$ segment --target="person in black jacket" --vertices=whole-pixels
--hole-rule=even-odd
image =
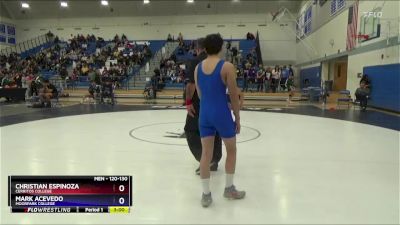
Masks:
[[[202,152],[202,147],[199,128],[199,120],[200,104],[200,100],[197,93],[195,84],[194,73],[196,66],[207,57],[207,55],[203,46],[203,39],[199,39],[197,42],[197,57],[188,63],[188,67],[185,75],[186,85],[184,96],[186,96],[185,104],[188,112],[184,129],[188,145],[193,155],[199,163],[201,158]],[[218,164],[222,157],[222,143],[221,139],[217,133],[215,138],[214,145],[213,157],[210,166],[210,171],[216,171],[218,167]],[[196,174],[199,175],[200,173],[199,167],[196,171]]]
[[[364,74],[361,79],[360,82],[360,87],[355,91],[356,100],[360,102],[360,106],[363,111],[365,111],[367,107],[368,103],[368,98],[370,94],[370,89],[371,83],[369,78],[368,75]]]

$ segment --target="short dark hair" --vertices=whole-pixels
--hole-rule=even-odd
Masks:
[[[49,83],[49,79],[46,78],[44,79],[43,80],[44,83]]]
[[[223,44],[223,40],[220,34],[208,34],[204,40],[204,48],[205,48],[208,55],[213,55],[217,54],[221,51]]]

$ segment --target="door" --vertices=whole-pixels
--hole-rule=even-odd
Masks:
[[[336,62],[334,68],[334,75],[333,90],[336,91],[346,90],[347,86],[347,62]]]

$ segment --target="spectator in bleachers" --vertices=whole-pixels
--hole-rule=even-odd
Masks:
[[[121,40],[124,44],[127,40],[127,38],[125,34],[122,34]]]
[[[177,79],[177,83],[181,83],[185,80],[184,79],[185,74],[183,69],[178,67],[179,72],[178,75]]]
[[[249,40],[255,40],[255,38],[254,34],[253,34],[249,32],[248,32],[246,36],[246,39]]]
[[[237,65],[239,63],[238,60],[238,52],[239,52],[237,48],[235,47],[233,47],[231,51],[232,51],[232,58],[231,63],[235,65]]]
[[[273,70],[272,69],[271,76],[272,74],[271,79],[271,83],[270,85],[273,93],[276,93],[276,90],[279,84],[280,74],[281,76],[281,70],[279,66],[277,64]]]
[[[20,73],[17,73],[13,78],[13,82],[14,82],[17,88],[22,88],[22,77]]]
[[[250,63],[250,66],[248,67],[250,67],[248,75],[248,86],[250,86],[251,91],[253,91],[254,87],[256,84],[257,71],[255,67],[253,67]]]
[[[63,66],[60,70],[59,75],[60,73],[60,77],[62,81],[62,85],[64,89],[66,87],[66,85],[65,81],[68,75],[68,72],[66,66]]]
[[[285,91],[286,89],[286,82],[289,76],[290,71],[289,70],[286,65],[284,65],[281,71],[280,84],[282,90]]]
[[[179,39],[177,39],[179,43],[183,43],[183,37],[182,33],[179,33],[178,38]]]
[[[289,71],[289,77],[292,76],[296,75],[294,73],[294,71],[291,64],[290,66],[289,64],[289,69],[288,67]]]
[[[172,42],[173,40],[172,36],[170,35],[172,34],[168,34],[167,40],[168,42]]]
[[[264,86],[264,90],[266,94],[269,91],[270,87],[271,73],[271,69],[270,67],[266,67],[265,72]]]
[[[265,71],[262,64],[260,64],[258,68],[256,79],[257,86],[257,90],[258,92],[262,92],[264,87],[265,77]]]
[[[119,41],[119,37],[117,33],[114,37],[113,42],[115,43],[119,43],[120,39]]]
[[[79,75],[84,76],[88,76],[89,70],[90,70],[88,64],[86,63],[85,62],[82,66],[81,70],[81,74]]]
[[[250,70],[250,66],[251,66],[250,64],[246,64],[245,68],[244,66],[243,75],[243,85],[242,90],[243,92],[247,92],[248,90],[248,81]]]

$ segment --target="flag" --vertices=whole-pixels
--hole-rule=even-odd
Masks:
[[[348,51],[353,49],[356,45],[357,35],[358,13],[358,8],[359,0],[356,0],[354,4],[350,7],[349,8],[348,20],[347,31],[347,35],[346,48]]]

